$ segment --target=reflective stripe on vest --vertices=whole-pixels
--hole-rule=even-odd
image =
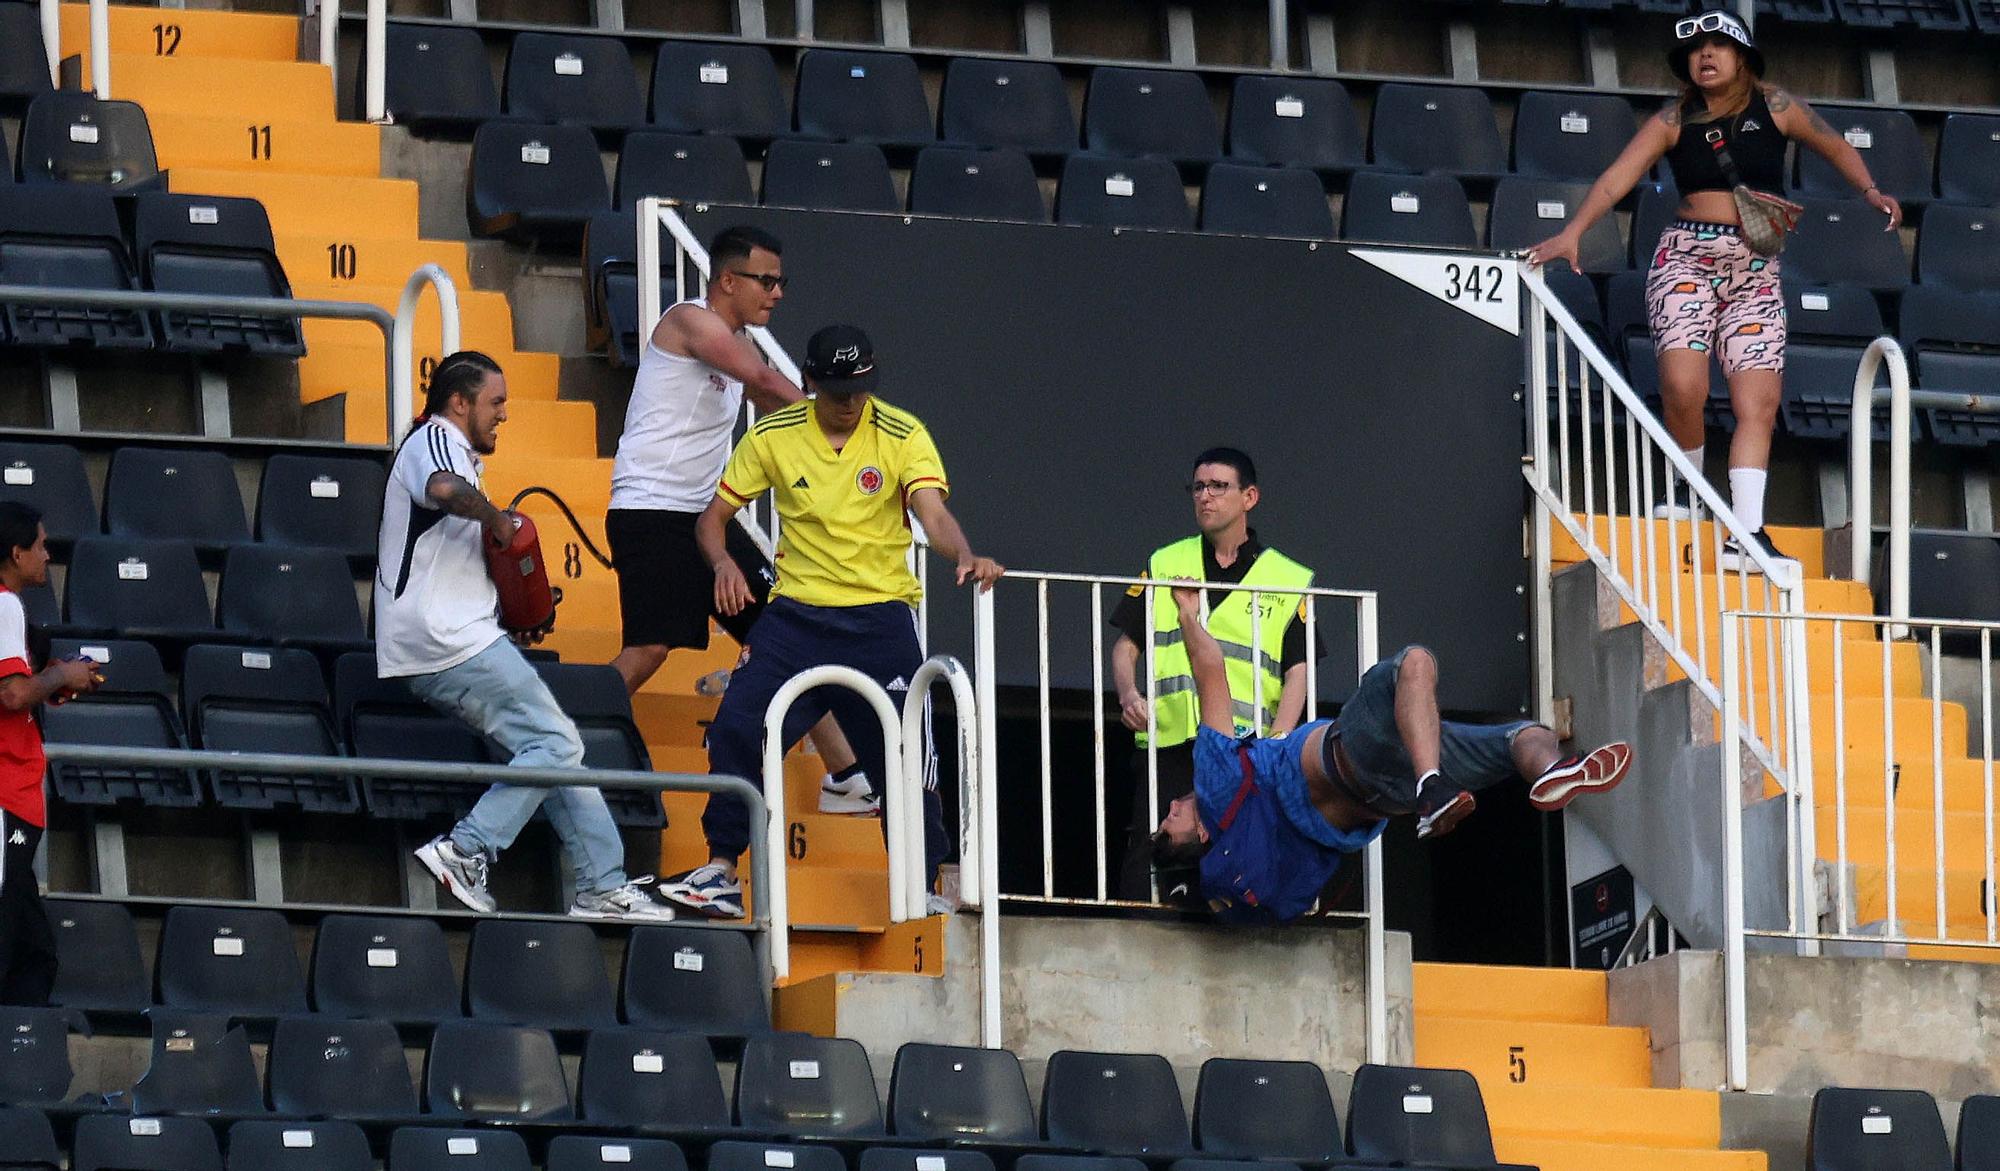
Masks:
[[[1222,649],[1230,687],[1233,715],[1239,735],[1258,729],[1260,722],[1256,704],[1258,680],[1262,676],[1262,727],[1267,729],[1276,717],[1282,688],[1282,650],[1284,637],[1299,608],[1300,598],[1295,594],[1265,594],[1258,598],[1260,614],[1253,619],[1250,596],[1260,587],[1303,588],[1312,585],[1313,571],[1267,547],[1218,605],[1210,607],[1205,625]],[[1171,746],[1191,740],[1200,720],[1189,660],[1179,626],[1178,613],[1167,581],[1204,578],[1202,537],[1190,537],[1157,550],[1149,561],[1148,577],[1163,584],[1155,588],[1152,615],[1156,701],[1155,722],[1160,746]],[[1143,732],[1136,738],[1143,747],[1149,740]]]

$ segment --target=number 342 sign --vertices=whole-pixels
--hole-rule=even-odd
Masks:
[[[1518,336],[1520,325],[1519,279],[1516,262],[1468,253],[1448,253],[1350,248],[1350,254],[1509,334]]]

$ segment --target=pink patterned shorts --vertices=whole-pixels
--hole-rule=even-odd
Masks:
[[[1678,349],[1717,353],[1726,374],[1747,370],[1783,371],[1786,336],[1786,311],[1780,288],[1779,260],[1756,255],[1733,226],[1677,219],[1660,235],[1645,289],[1655,353]]]

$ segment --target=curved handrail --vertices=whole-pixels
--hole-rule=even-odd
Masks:
[[[337,48],[339,13],[339,0],[317,0],[318,28],[318,59],[321,64],[337,68]]]
[[[461,348],[459,303],[455,283],[438,264],[426,263],[414,271],[405,283],[395,318],[388,426],[388,442],[392,447],[400,441],[404,429],[415,416],[414,392],[411,370],[414,359],[414,332],[416,308],[426,285],[436,290],[440,306],[441,354],[450,355]]]
[[[41,26],[52,86],[60,87],[61,32],[59,0],[41,0],[40,7]]]
[[[766,889],[755,893],[771,923],[771,966],[777,979],[789,976],[789,918],[785,839],[789,820],[785,800],[783,724],[791,707],[804,692],[820,686],[844,686],[860,694],[876,711],[884,738],[885,792],[896,795],[902,786],[903,756],[901,724],[884,688],[855,668],[837,665],[823,665],[806,670],[786,681],[771,698],[765,713],[764,780],[765,804],[775,812],[766,826],[766,854],[771,858]],[[902,892],[894,880],[899,860],[907,856],[897,819],[887,821],[890,868],[891,918],[901,921],[896,911]]]
[[[961,800],[960,903],[969,906],[980,906],[977,794],[978,743],[973,683],[969,673],[956,657],[936,654],[922,663],[910,680],[902,711],[904,792],[891,792],[892,814],[902,822],[905,843],[915,843],[900,876],[892,872],[891,881],[905,883],[907,918],[924,918],[929,891],[925,882],[923,790],[926,769],[924,728],[928,690],[939,678],[947,681],[954,699],[958,735],[957,750]]]
[[[1888,560],[1888,615],[1898,623],[1891,627],[1891,637],[1901,637],[1909,614],[1910,464],[1910,429],[1911,397],[1907,361],[1897,340],[1881,335],[1863,353],[1856,373],[1849,419],[1850,544],[1849,571],[1852,580],[1866,584],[1870,579],[1872,520],[1872,468],[1870,454],[1876,375],[1886,359],[1890,378],[1890,528],[1886,556]]]

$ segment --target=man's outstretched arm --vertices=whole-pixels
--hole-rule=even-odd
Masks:
[[[1180,626],[1190,662],[1190,672],[1194,681],[1201,723],[1228,736],[1235,737],[1232,701],[1228,683],[1225,658],[1218,643],[1203,625],[1200,612],[1201,593],[1199,584],[1175,585],[1172,591],[1178,612]]]

